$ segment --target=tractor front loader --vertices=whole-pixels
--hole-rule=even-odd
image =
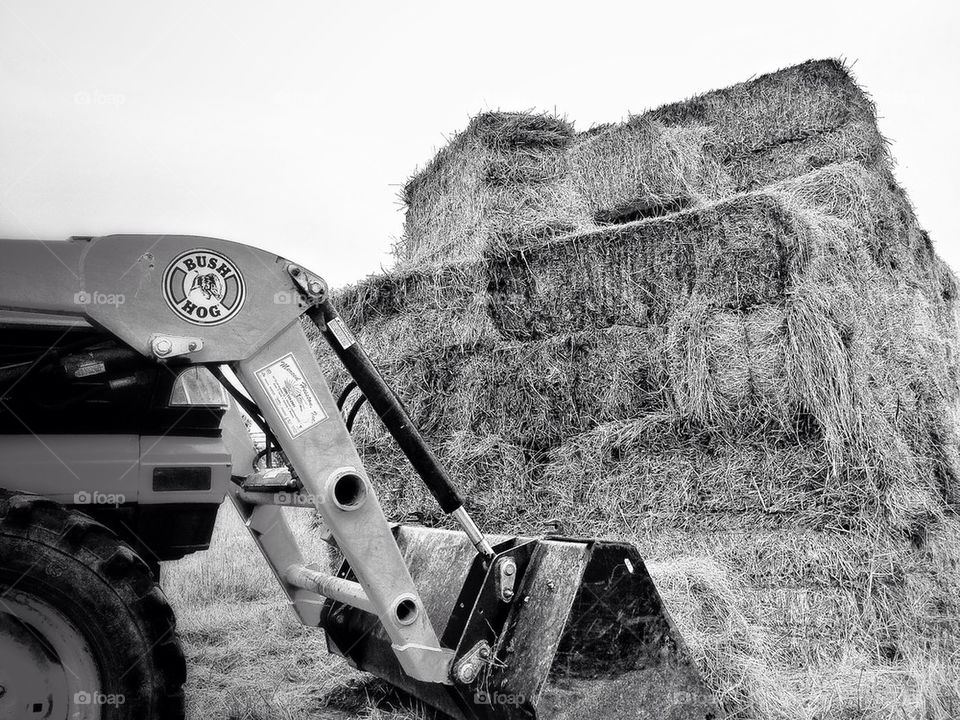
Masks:
[[[486,536],[471,519],[459,492],[332,304],[323,280],[305,268],[252,247],[204,237],[135,235],[72,239],[62,242],[0,240],[0,599],[0,718],[149,719],[183,718],[184,663],[171,611],[157,583],[158,563],[208,548],[217,507],[229,495],[302,624],[325,629],[329,650],[449,715],[466,720],[500,718],[706,720],[720,716],[637,551],[629,544],[587,538]],[[303,329],[313,323],[362,393],[459,531],[390,525]],[[338,573],[303,555],[285,520],[283,505],[315,508],[323,522],[319,531],[345,558]],[[260,467],[242,417],[262,428],[268,443],[288,460],[287,467]]]

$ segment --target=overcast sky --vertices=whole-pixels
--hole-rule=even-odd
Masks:
[[[784,5],[769,2],[573,3],[476,2],[472,3],[175,2],[0,0],[0,236],[50,239],[117,232],[157,232],[211,235],[262,246],[314,268],[336,286],[390,265],[390,246],[401,233],[402,211],[396,196],[403,181],[475,113],[487,109],[557,110],[581,129],[812,58],[845,57],[878,105],[882,133],[892,140],[899,174],[943,257],[960,269],[957,210],[959,42],[958,3],[875,3],[807,2]]]

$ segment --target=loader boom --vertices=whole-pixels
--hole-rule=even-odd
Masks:
[[[210,368],[286,455],[290,469],[242,467],[235,461],[229,495],[303,624],[326,627],[331,649],[451,714],[465,718],[524,717],[587,718],[606,702],[608,717],[703,719],[719,716],[637,553],[628,545],[590,540],[497,537],[492,546],[468,515],[462,497],[398,400],[336,312],[322,279],[299,265],[258,249],[221,240],[189,236],[122,235],[56,242],[0,240],[0,309],[24,314],[27,323],[68,316],[109,333],[140,354],[172,368],[194,364]],[[444,510],[460,525],[462,533],[390,526],[304,330],[304,319],[314,324]],[[314,507],[323,521],[323,536],[343,553],[341,572],[329,573],[302,554],[280,508],[284,504]]]

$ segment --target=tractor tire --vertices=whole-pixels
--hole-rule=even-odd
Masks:
[[[183,720],[185,661],[172,610],[146,563],[108,529],[86,515],[39,496],[0,490],[0,719],[51,718],[66,720]]]

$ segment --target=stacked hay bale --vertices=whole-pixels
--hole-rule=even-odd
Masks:
[[[477,117],[415,177],[404,187],[404,200],[407,208],[405,230],[399,253],[401,258],[414,266],[451,258],[478,258],[493,246],[510,247],[570,231],[591,221],[571,182],[569,148],[575,137],[572,124],[552,116],[511,113],[487,113]]]
[[[566,122],[545,116],[498,113],[480,117],[407,186],[407,227],[396,270],[340,291],[337,304],[470,498],[469,510],[496,531],[542,532],[552,525],[570,533],[625,537],[639,544],[709,683],[735,718],[952,717],[960,710],[960,631],[957,410],[960,399],[955,279],[934,251],[893,175],[871,104],[839,62],[812,62],[577,136]],[[361,415],[354,433],[390,513],[434,524],[445,521],[374,418]],[[345,379],[331,368],[335,387]]]

